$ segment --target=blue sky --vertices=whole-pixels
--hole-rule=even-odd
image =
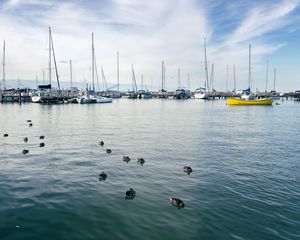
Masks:
[[[300,89],[300,51],[299,47],[300,33],[300,0],[256,1],[235,0],[231,1],[173,0],[155,0],[151,1],[131,0],[101,0],[97,1],[87,0],[60,1],[52,0],[0,0],[0,40],[5,40],[7,47],[7,61],[6,76],[8,80],[20,78],[25,85],[25,79],[42,78],[42,70],[46,71],[48,58],[47,53],[48,25],[52,28],[53,38],[57,57],[59,74],[62,81],[69,81],[68,66],[61,62],[72,59],[74,72],[74,82],[91,82],[91,33],[95,32],[95,46],[98,69],[102,65],[108,82],[116,84],[116,52],[120,51],[120,82],[124,84],[131,82],[131,63],[134,66],[138,84],[143,73],[145,86],[160,86],[161,63],[164,59],[166,66],[166,84],[168,89],[177,88],[177,68],[181,69],[181,86],[187,86],[187,75],[190,74],[191,89],[204,85],[204,61],[203,38],[207,39],[208,62],[209,70],[214,63],[214,88],[218,90],[226,90],[226,66],[229,65],[229,80],[228,89],[233,90],[233,65],[236,65],[237,89],[247,88],[248,82],[248,44],[252,44],[252,73],[253,87],[264,92],[266,83],[266,65],[269,60],[268,91],[273,87],[273,69],[277,68],[277,90],[284,91]]]

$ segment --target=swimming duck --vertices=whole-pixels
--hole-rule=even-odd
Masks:
[[[125,195],[125,199],[133,199],[135,197],[136,193],[131,187],[128,191],[126,191]]]
[[[107,174],[103,171],[99,174],[99,181],[105,180],[107,178]]]
[[[138,158],[137,162],[141,164],[142,166],[145,162],[145,160],[143,158]]]
[[[40,137],[39,135],[39,139],[44,139],[45,138],[42,134]]]
[[[193,171],[191,167],[189,166],[184,166],[183,169],[183,171],[189,174]]]
[[[26,136],[24,139],[24,142],[28,142],[28,138]]]
[[[8,134],[6,133],[2,136],[4,137],[8,137]]]
[[[31,120],[27,120],[27,122],[31,122]]]
[[[106,153],[110,154],[112,151],[111,149],[106,149]]]
[[[101,142],[100,140],[99,145],[103,147],[104,146],[104,142],[102,140]]]
[[[31,123],[29,123],[29,127],[32,127],[34,125]]]
[[[183,208],[185,205],[183,201],[174,197],[170,197],[171,204],[179,208]]]
[[[39,147],[44,147],[45,145],[45,143],[41,143],[40,142]]]
[[[127,163],[131,160],[129,156],[123,156],[123,161],[127,162]]]
[[[24,148],[22,152],[25,156],[25,154],[29,153],[29,150],[25,149]]]

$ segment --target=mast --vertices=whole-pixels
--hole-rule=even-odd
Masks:
[[[92,33],[92,90],[95,91],[95,87],[94,76],[95,58],[94,60],[95,57],[94,50],[94,33]]]
[[[36,74],[36,88],[38,88],[38,76]],[[19,79],[18,80],[19,82]]]
[[[276,84],[275,86],[276,82],[276,67],[274,70],[274,84],[273,82],[274,86],[273,84],[273,90],[276,91],[275,88]]]
[[[208,79],[208,73],[207,60],[206,45],[206,38],[204,38],[204,46],[205,60],[205,78],[206,92],[209,88]]]
[[[135,74],[133,66],[133,63],[132,66],[132,77],[133,91],[136,92],[137,92],[137,88]]]
[[[49,83],[51,86],[51,29],[49,25],[49,60],[48,64],[49,78]]]
[[[214,76],[214,64],[212,64],[211,75],[210,81],[210,85],[211,89],[210,88],[211,92],[213,92],[213,82],[214,78],[213,80]]]
[[[106,91],[108,89],[107,86],[106,79],[104,73],[103,67],[101,65],[102,77],[103,81]]]
[[[236,76],[235,67],[235,63],[233,67],[234,81],[234,93],[236,93]]]
[[[144,89],[143,84],[144,86],[143,81],[143,75],[142,73],[141,78],[142,90]]]
[[[178,68],[178,88],[179,90],[181,86],[180,75],[180,68]]]
[[[117,78],[118,90],[119,92],[119,84],[120,86],[119,77],[119,51],[117,51]]]
[[[190,76],[188,72],[188,89],[190,90],[191,89],[190,82]]]
[[[58,72],[57,67],[56,59],[55,56],[54,47],[51,31],[50,27],[49,30],[50,30],[49,34],[50,32],[50,36],[52,51],[53,57],[55,68],[56,77],[58,86],[59,93],[60,91],[60,85]]]
[[[3,43],[3,64],[2,65],[3,71],[2,86],[3,91],[5,88],[5,40]]]
[[[70,75],[71,85],[71,89],[73,87],[73,83],[72,72],[72,62],[73,61],[69,60],[70,68]]]
[[[45,84],[45,73],[43,68],[42,72],[43,78],[43,84]]]
[[[248,78],[249,88],[251,88],[251,44],[249,44],[249,74]]]
[[[162,93],[164,89],[164,61],[162,61],[162,76],[161,87]]]
[[[265,91],[267,94],[268,88],[268,67],[269,61],[267,61],[266,75],[266,87]]]
[[[229,68],[227,63],[226,79],[226,92],[228,92],[228,76],[229,72],[228,74]]]

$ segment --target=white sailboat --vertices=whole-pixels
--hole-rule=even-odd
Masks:
[[[207,63],[206,46],[206,40],[204,37],[204,45],[205,61],[205,86],[204,88],[202,87],[196,89],[194,94],[194,98],[197,99],[208,99],[208,74]]]
[[[93,87],[92,91],[88,91],[88,88],[86,91],[83,95],[78,98],[78,103],[83,104],[102,103],[112,103],[113,99],[112,98],[108,98],[96,95],[95,92],[95,77],[94,79],[95,73],[96,62],[95,60],[94,41],[94,35],[92,32],[92,89]]]

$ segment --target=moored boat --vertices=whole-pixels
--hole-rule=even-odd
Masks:
[[[228,105],[237,105],[235,106],[242,105],[272,105],[273,100],[271,99],[273,98],[268,98],[252,100],[239,99],[233,98],[228,98]]]

